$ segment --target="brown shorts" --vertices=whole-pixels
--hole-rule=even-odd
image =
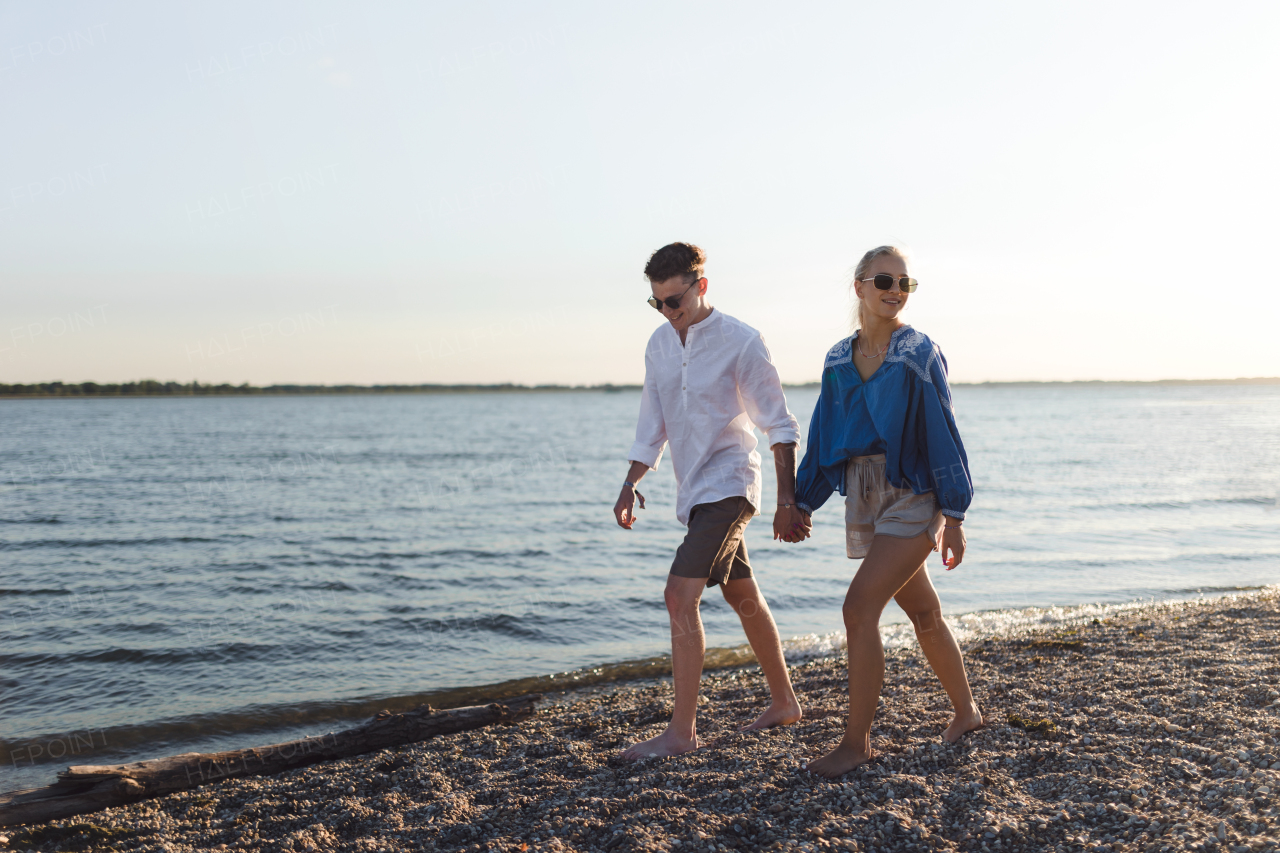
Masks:
[[[737,496],[695,506],[691,510],[686,537],[678,549],[670,571],[671,575],[690,578],[706,578],[708,587],[738,579],[751,577],[752,573],[743,536],[746,526],[756,512],[746,497]]]

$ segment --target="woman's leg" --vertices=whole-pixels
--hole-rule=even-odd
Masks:
[[[933,548],[933,542],[926,536],[904,539],[875,535],[869,551],[851,584],[844,603],[843,612],[847,633],[850,707],[846,731],[840,743],[828,754],[808,764],[809,771],[828,778],[839,776],[868,761],[873,756],[868,736],[878,702],[884,674],[884,655],[878,628],[880,616],[886,604],[916,572]]]
[[[964,733],[983,726],[983,719],[971,692],[960,649],[942,616],[940,603],[926,566],[922,564],[919,569],[895,596],[895,600],[912,621],[920,647],[951,701],[956,714],[943,734],[944,739],[954,744]]]

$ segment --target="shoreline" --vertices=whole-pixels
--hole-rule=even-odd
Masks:
[[[81,732],[39,732],[29,736],[0,738],[0,763],[14,765],[13,779],[0,777],[0,790],[37,787],[52,783],[58,770],[69,764],[113,764],[152,759],[185,752],[215,752],[317,736],[363,722],[384,709],[397,714],[427,704],[439,710],[497,701],[532,693],[552,695],[593,686],[606,690],[615,685],[670,677],[670,654],[658,654],[649,657],[585,665],[571,670],[518,677],[488,683],[447,687],[410,694],[332,700],[275,706],[269,716],[282,722],[272,725],[259,709],[257,723],[241,723],[250,713],[244,709],[155,720],[148,723],[107,725]],[[1160,598],[975,611],[945,615],[962,649],[991,637],[1013,639],[1029,632],[1069,628],[1097,617],[1106,618],[1155,605],[1209,600],[1236,593],[1266,590],[1270,587],[1233,587],[1171,592]],[[844,653],[843,632],[791,636],[781,642],[789,666]],[[747,667],[756,661],[748,643],[706,648],[703,673]],[[910,621],[882,623],[880,633],[886,650],[915,646],[916,641]],[[31,752],[53,743],[64,745],[65,758],[30,763]],[[214,739],[195,736],[210,729],[223,733]],[[192,732],[192,737],[173,737],[179,731]]]
[[[989,726],[950,747],[939,740],[949,706],[913,644],[888,650],[884,701],[872,734],[880,761],[832,782],[811,778],[800,766],[839,738],[847,703],[843,655],[831,654],[791,666],[807,718],[795,726],[750,735],[735,731],[763,706],[763,680],[754,666],[718,670],[704,677],[700,733],[711,745],[685,756],[625,764],[614,757],[623,745],[661,731],[670,704],[669,677],[600,684],[548,696],[535,719],[512,728],[479,730],[269,777],[237,780],[42,826],[1,829],[6,849],[51,849],[84,833],[103,850],[575,850],[840,849],[1091,850],[1276,849],[1280,817],[1280,589],[1270,588],[1214,598],[1117,606],[1105,615],[979,639],[966,650],[966,664]]]

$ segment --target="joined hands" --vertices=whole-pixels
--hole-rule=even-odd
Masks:
[[[810,537],[812,528],[811,517],[795,506],[777,506],[773,525],[774,539],[790,543],[800,542]]]

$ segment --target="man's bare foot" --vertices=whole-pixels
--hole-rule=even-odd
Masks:
[[[950,724],[943,733],[944,741],[954,744],[966,733],[983,728],[985,725],[983,717],[977,706],[974,705],[963,714],[957,713]]]
[[[761,730],[777,726],[794,724],[802,718],[803,713],[798,703],[793,697],[789,702],[779,703],[775,702],[758,718],[754,722],[742,727],[739,731],[748,731]]]
[[[703,746],[696,736],[691,740],[678,737],[669,728],[661,734],[653,738],[632,745],[620,754],[621,759],[636,760],[654,757],[667,757],[687,753]]]
[[[866,763],[872,759],[873,753],[852,747],[841,743],[825,756],[808,763],[807,767],[808,771],[824,778],[836,778]]]

